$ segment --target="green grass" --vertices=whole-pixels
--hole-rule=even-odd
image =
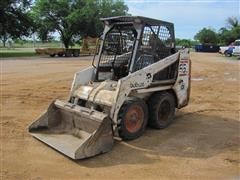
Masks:
[[[34,52],[0,52],[0,58],[13,57],[29,57],[36,56],[36,53]]]
[[[27,57],[36,56],[35,50],[32,48],[0,48],[0,58],[13,57]]]
[[[236,56],[232,56],[228,59],[233,60],[240,60],[240,58]]]
[[[62,44],[59,42],[52,42],[46,43],[36,42],[35,44],[27,42],[25,43],[15,43],[11,44],[11,48],[39,48],[54,47],[62,47]],[[4,48],[2,44],[0,42],[0,48]],[[7,42],[6,47],[10,47],[10,46]]]
[[[64,47],[62,43],[60,42],[49,42],[45,43],[37,42],[35,44],[27,42],[25,43],[14,43],[10,45],[7,43],[5,48],[2,46],[4,45],[0,43],[0,49],[5,49],[14,48],[12,49],[25,48],[34,48],[32,49],[41,48],[60,48]],[[80,46],[79,44],[75,44],[72,48],[79,48]]]
[[[0,58],[15,57],[26,57],[37,56],[36,52],[35,54],[35,49],[39,47],[25,47],[23,46],[21,47],[7,47],[3,48],[5,47],[0,47]],[[57,46],[57,44],[51,43],[47,43],[43,45],[46,45],[46,47],[40,47],[41,48],[54,48],[54,46],[60,47],[59,45]],[[80,48],[79,46],[75,46],[73,47],[69,47],[72,48]]]

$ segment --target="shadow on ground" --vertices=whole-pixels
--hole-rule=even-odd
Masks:
[[[215,116],[208,115],[204,115],[200,113],[194,113],[184,115],[178,114],[174,123],[166,129],[160,130],[147,129],[144,135],[138,139],[126,142],[120,141],[115,141],[113,149],[109,152],[89,159],[74,161],[80,165],[93,168],[99,167],[112,166],[120,164],[143,164],[154,163],[155,161],[159,162],[163,156],[181,157],[188,158],[209,158],[225,151],[237,150],[240,146],[239,135],[239,130],[240,124],[237,120]]]

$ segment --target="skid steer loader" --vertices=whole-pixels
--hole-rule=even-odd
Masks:
[[[101,19],[105,26],[103,34],[101,38],[99,52],[93,60],[92,66],[76,73],[71,88],[69,100],[65,102],[56,99],[43,114],[34,122],[30,125],[29,130],[30,134],[40,140],[73,159],[80,159],[90,157],[102,153],[110,151],[114,142],[114,137],[119,137],[125,140],[131,140],[137,138],[143,134],[147,124],[151,127],[159,129],[164,128],[171,124],[174,118],[175,108],[180,109],[188,104],[190,91],[190,71],[191,65],[189,57],[189,51],[186,49],[175,52],[175,46],[174,27],[172,23],[138,16],[132,17],[121,16]]]

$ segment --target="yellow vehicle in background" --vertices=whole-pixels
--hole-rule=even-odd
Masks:
[[[98,53],[98,38],[85,37],[84,39],[83,37],[83,45],[81,49],[79,48],[41,48],[35,49],[35,52],[38,54],[44,54],[49,55],[52,57],[56,56],[57,55],[60,57],[64,56],[67,57],[79,57],[81,51],[81,55],[93,55],[97,53]]]
[[[80,53],[80,49],[75,49],[59,48],[41,48],[39,49],[35,49],[36,53],[38,54],[42,54],[51,55],[49,56],[53,57],[57,55],[60,57],[64,56],[67,57],[79,57]]]

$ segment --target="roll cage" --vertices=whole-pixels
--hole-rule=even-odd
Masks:
[[[104,22],[105,26],[97,61],[96,69],[97,69],[96,77],[95,80],[100,81],[108,79],[117,80],[128,75],[130,73],[139,70],[172,54],[175,53],[175,44],[174,27],[172,23],[138,16],[127,16],[121,17],[106,18],[100,19]],[[171,74],[171,68],[173,68],[177,65],[172,65],[168,69],[167,77],[160,77],[157,78],[163,79],[170,78],[174,76],[174,74]],[[166,76],[166,72],[164,74]]]

